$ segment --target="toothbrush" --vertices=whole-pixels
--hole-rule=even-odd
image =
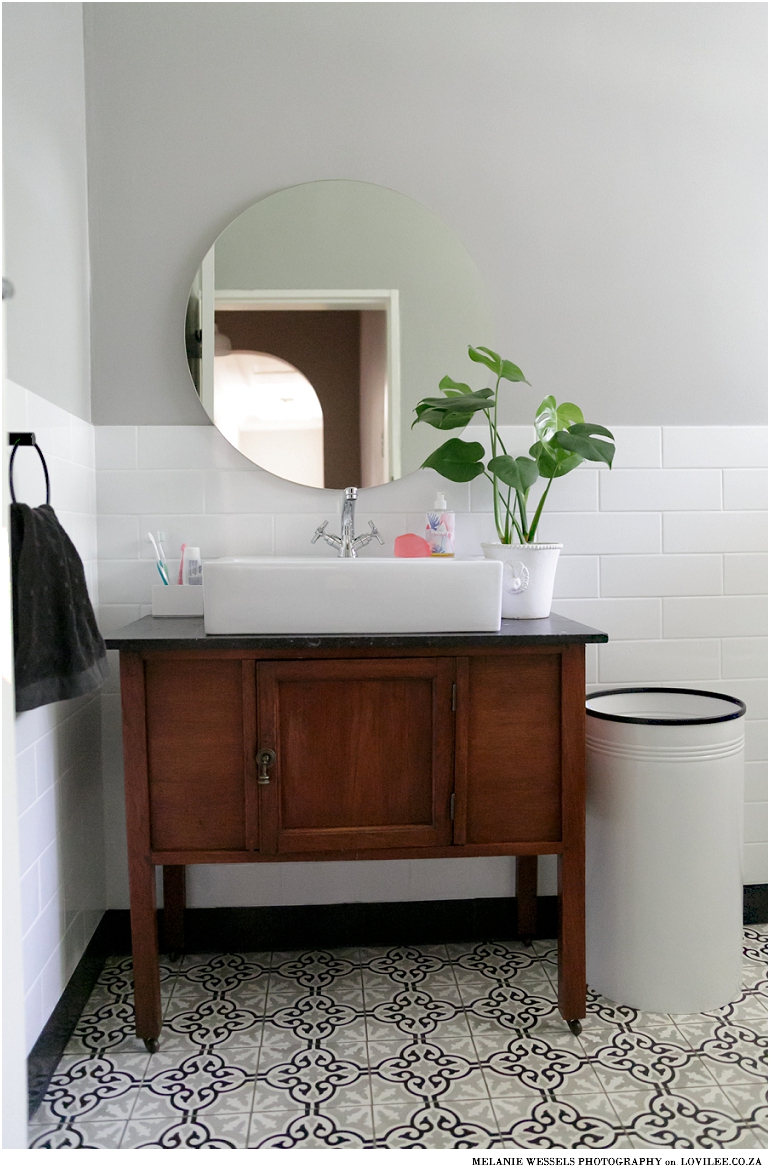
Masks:
[[[158,548],[152,533],[148,532],[148,537],[155,551],[156,557],[156,567],[164,585],[169,585],[168,575],[166,571]]]
[[[183,566],[184,552],[186,548],[186,543],[181,544],[181,550],[182,558],[180,562],[178,578],[178,585],[183,585]]]
[[[170,581],[168,566],[162,542],[166,535],[159,531],[157,541],[157,547],[159,552],[160,558],[166,577],[167,586]]]

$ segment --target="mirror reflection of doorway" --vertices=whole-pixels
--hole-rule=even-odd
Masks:
[[[259,466],[276,475],[313,486],[324,487],[324,422],[322,408],[314,388],[304,375],[288,362],[274,355],[245,350],[232,350],[228,338],[216,331],[215,339],[213,404],[215,425],[233,446]]]
[[[228,392],[222,392],[222,409],[214,405],[216,424],[239,450],[267,470],[299,482],[333,488],[382,484],[389,479],[387,458],[387,313],[380,309],[351,310],[241,309],[215,309],[215,386],[232,367]],[[287,382],[292,371],[304,379],[308,388],[297,390],[293,408],[278,408],[273,390],[272,425],[265,423],[261,434],[252,411],[252,423],[243,428],[244,441],[234,439],[237,430],[233,422],[219,424],[233,410],[224,403],[245,402],[243,388],[237,395],[233,389],[236,368],[253,385],[252,396],[261,380],[267,388],[269,375]],[[285,366],[257,372],[244,357],[268,356]],[[309,411],[308,387],[318,405],[312,426],[308,414],[300,425],[300,403]],[[322,444],[321,459],[309,457],[310,434]],[[292,427],[296,442],[294,456],[290,439]],[[290,410],[298,422],[289,427]],[[275,427],[281,414],[286,427]],[[233,354],[221,353],[229,347]]]

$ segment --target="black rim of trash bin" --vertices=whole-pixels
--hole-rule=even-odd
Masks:
[[[600,719],[624,723],[647,725],[676,726],[718,723],[733,720],[746,715],[746,704],[739,699],[728,695],[704,690],[660,687],[639,687],[601,690],[587,694],[586,701],[605,696],[628,694],[657,693],[703,696],[728,702],[738,707],[735,712],[718,716],[683,718],[647,718],[595,711],[586,707],[587,715]]]

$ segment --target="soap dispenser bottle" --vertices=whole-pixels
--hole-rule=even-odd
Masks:
[[[437,492],[433,510],[427,512],[425,537],[431,549],[431,556],[454,557],[455,521],[455,512],[448,511],[445,497],[443,493]]]

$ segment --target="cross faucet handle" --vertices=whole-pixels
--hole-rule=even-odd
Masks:
[[[312,539],[311,540],[311,544],[315,544],[321,537],[326,537],[325,530],[328,524],[328,520],[325,520],[316,530]]]
[[[361,535],[355,538],[353,544],[354,551],[359,548],[368,544],[376,538],[380,545],[384,545],[384,540],[371,519],[368,524],[370,528],[370,533]]]

